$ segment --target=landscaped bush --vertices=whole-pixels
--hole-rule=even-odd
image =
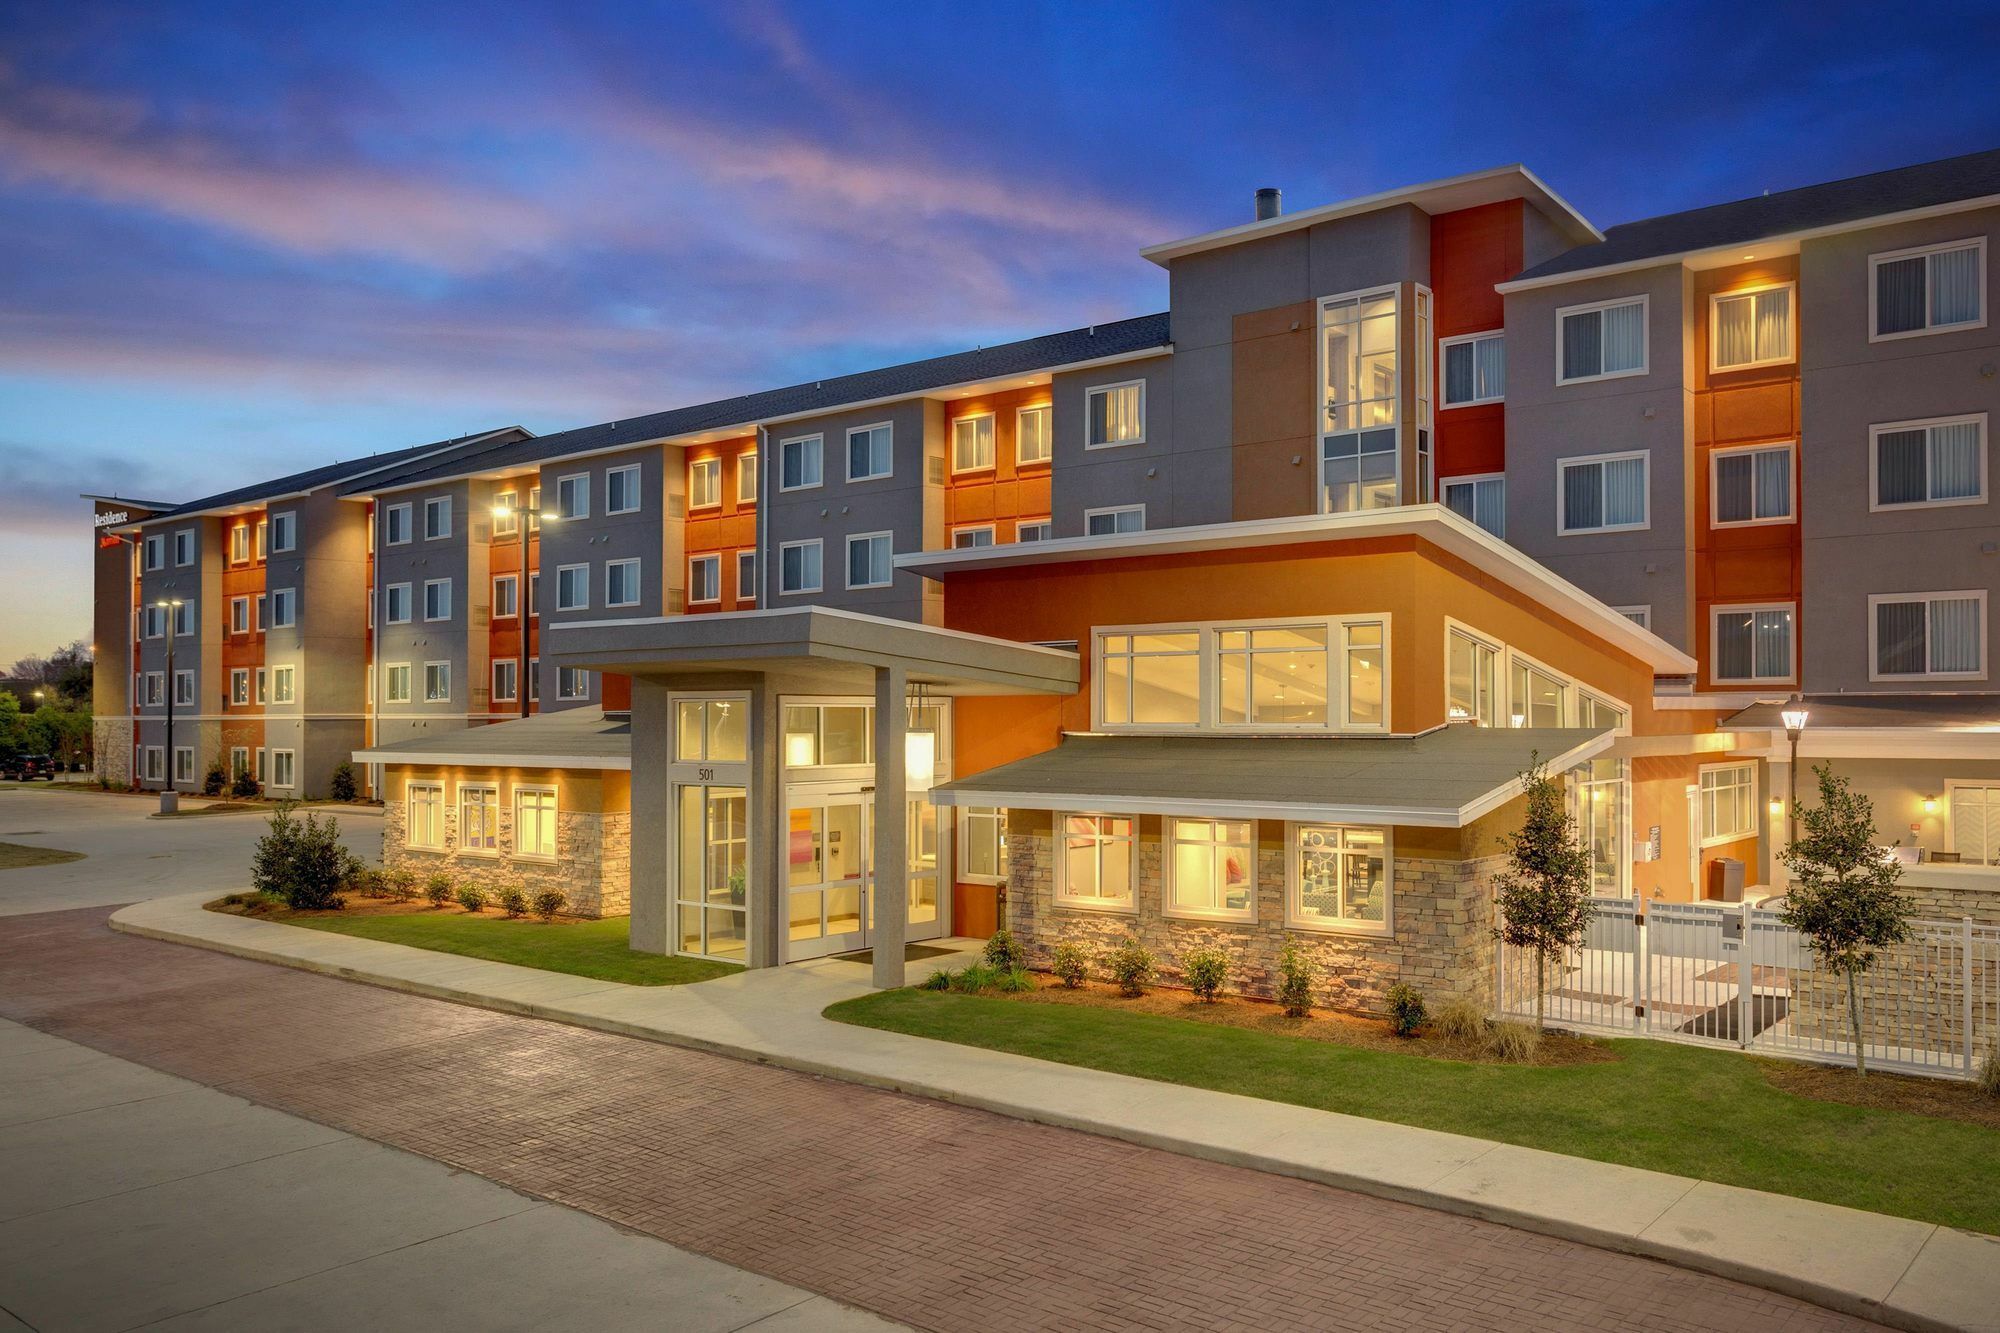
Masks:
[[[1106,955],[1105,963],[1108,974],[1119,987],[1122,994],[1128,997],[1143,996],[1156,974],[1156,962],[1153,954],[1135,938],[1128,938]]]
[[[1386,996],[1392,1027],[1397,1036],[1407,1038],[1414,1037],[1427,1018],[1427,1010],[1420,992],[1415,987],[1399,982],[1391,986]]]
[[[1016,940],[1008,929],[1003,927],[996,930],[986,943],[983,954],[984,960],[996,968],[1004,971],[1024,966],[1026,961],[1026,951]]]
[[[952,988],[952,974],[947,970],[940,968],[935,970],[919,985],[920,989],[932,991],[946,991]]]
[[[1037,989],[1034,975],[1023,966],[1015,966],[999,973],[993,984],[995,989],[1009,993],[1019,993]]]
[[[1435,1036],[1448,1041],[1463,1043],[1479,1043],[1486,1037],[1487,1017],[1478,1004],[1463,998],[1453,998],[1443,1003],[1431,1018],[1430,1030]]]
[[[252,882],[260,892],[279,894],[293,910],[333,910],[345,906],[340,891],[354,880],[361,863],[339,842],[337,826],[330,822],[322,824],[310,812],[302,822],[294,817],[288,803],[272,814],[269,831],[260,838],[252,857]]]
[[[1317,968],[1311,957],[1288,940],[1281,953],[1279,961],[1280,980],[1276,992],[1276,997],[1288,1017],[1299,1018],[1307,1016],[1313,1007],[1313,990]]]
[[[537,891],[531,899],[531,909],[545,923],[552,922],[556,915],[562,911],[567,904],[566,894],[559,889],[550,888]]]
[[[424,893],[433,908],[441,909],[454,897],[454,885],[449,875],[443,872],[435,872],[426,881]]]
[[[528,910],[529,902],[526,892],[518,885],[509,885],[497,891],[496,900],[507,918],[514,919],[522,917]]]
[[[356,892],[375,899],[382,899],[389,896],[389,888],[386,875],[382,871],[363,867],[356,876],[352,886]]]
[[[230,786],[230,794],[237,799],[254,799],[260,795],[261,788],[252,771],[246,768],[236,774]]]
[[[205,796],[219,797],[225,789],[226,777],[223,766],[218,762],[210,767],[205,776],[202,791]]]
[[[1087,977],[1089,969],[1089,956],[1081,946],[1072,942],[1063,942],[1054,947],[1051,971],[1066,988],[1077,989]]]
[[[473,883],[466,883],[458,887],[454,896],[461,907],[468,913],[480,913],[487,904],[487,895],[484,889]]]
[[[2000,1098],[2000,1051],[1987,1053],[1979,1067],[1977,1085],[1982,1093],[1989,1097]]]
[[[1185,984],[1202,1002],[1214,1003],[1228,978],[1231,965],[1229,955],[1218,947],[1202,946],[1185,951],[1181,959],[1181,968]]]
[[[1000,970],[985,962],[977,962],[964,967],[951,977],[950,985],[952,990],[962,993],[977,994],[995,985],[1000,975]]]
[[[1496,1059],[1512,1062],[1527,1062],[1532,1060],[1538,1049],[1541,1038],[1540,1030],[1533,1025],[1523,1022],[1496,1022],[1491,1025],[1487,1034],[1487,1051]]]
[[[341,802],[353,802],[357,795],[356,777],[351,763],[343,761],[335,769],[332,777],[329,791],[332,799]]]
[[[416,878],[413,872],[406,868],[398,868],[384,873],[383,878],[387,895],[392,901],[403,902],[411,901],[416,895]]]

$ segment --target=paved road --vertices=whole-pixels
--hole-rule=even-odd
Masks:
[[[0,932],[0,1016],[302,1118],[418,1154],[773,1279],[922,1327],[952,1330],[1258,1328],[1844,1329],[1863,1324],[1746,1286],[1507,1228],[1068,1131],[700,1053],[467,1008],[110,932],[99,909],[12,918]],[[449,1267],[433,1267],[437,1282],[460,1285]],[[116,1264],[90,1267],[116,1282]]]
[[[0,916],[111,904],[215,887],[218,893],[247,886],[251,851],[267,822],[258,814],[148,818],[157,808],[157,798],[54,790],[40,784],[0,783],[0,841],[85,852],[85,859],[48,866],[0,870]],[[372,864],[380,864],[381,815],[370,807],[332,813],[348,846]]]

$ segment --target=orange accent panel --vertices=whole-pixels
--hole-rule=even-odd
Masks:
[[[484,594],[491,599],[491,579],[511,574],[517,576],[517,616],[505,618],[494,616],[489,619],[489,660],[519,661],[521,649],[521,619],[530,604],[526,579],[521,578],[521,547],[518,529],[515,535],[495,537],[489,548],[489,582]],[[539,483],[537,473],[526,473],[495,483],[495,494],[511,489],[524,504],[529,491]],[[541,532],[531,527],[528,532],[528,568],[531,573],[539,569]],[[520,700],[494,700],[489,697],[489,710],[496,714],[518,714]],[[539,620],[528,620],[529,658],[538,655]],[[490,691],[492,683],[490,673],[487,680],[474,683]],[[527,681],[517,682],[517,691],[527,691]],[[537,705],[530,704],[530,713],[538,711]]]
[[[755,549],[756,501],[738,502],[737,479],[739,459],[758,450],[755,435],[702,445],[689,446],[685,452],[685,465],[710,457],[721,459],[721,505],[689,511],[684,530],[686,559],[715,554],[720,556],[719,601],[688,605],[688,614],[702,614],[736,609],[754,602],[754,592],[746,599],[737,585],[737,552]]]
[[[996,544],[1015,542],[1020,521],[1040,521],[1049,517],[1050,465],[1045,463],[1021,465],[1017,462],[1019,410],[1050,404],[1052,391],[1046,385],[952,400],[947,404],[944,430],[946,479],[945,512],[948,527],[970,524],[993,524]],[[994,415],[995,465],[992,469],[963,473],[952,473],[952,438],[956,420],[988,413]]]
[[[1526,203],[1514,199],[1436,216],[1431,219],[1431,286],[1434,296],[1434,333],[1439,339],[1500,329],[1504,322],[1504,300],[1494,288],[1522,270]],[[1492,404],[1435,410],[1437,471],[1440,478],[1504,471],[1505,466],[1504,405]],[[1436,369],[1441,402],[1443,370],[1441,356]]]

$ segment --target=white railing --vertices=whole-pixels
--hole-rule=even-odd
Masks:
[[[1746,904],[1668,903],[1604,897],[1580,947],[1547,969],[1542,983],[1544,1020],[1549,1026],[1730,1047],[1798,1059],[1851,1064],[1855,1048],[1846,979],[1820,968],[1804,941],[1774,911]],[[1970,1078],[2000,1038],[2000,927],[1930,920],[1913,922],[1909,940],[1884,953],[1859,980],[1863,1045],[1869,1065],[1943,1077]],[[1538,971],[1533,953],[1499,944],[1496,961],[1496,1011],[1505,1018],[1535,1018]]]

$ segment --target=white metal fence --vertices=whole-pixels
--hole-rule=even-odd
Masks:
[[[1730,1047],[1801,1059],[1851,1064],[1854,1048],[1846,979],[1819,968],[1805,941],[1770,909],[1734,904],[1644,902],[1628,898],[1602,898],[1582,945],[1542,978],[1544,1018],[1548,1026]],[[1908,941],[1884,953],[1860,980],[1863,1046],[1869,1065],[1943,1077],[1970,1077],[2000,1037],[2000,928],[1964,922],[1914,921]],[[1534,954],[1502,944],[1496,962],[1496,1009],[1505,1017],[1534,1019],[1538,973]]]

